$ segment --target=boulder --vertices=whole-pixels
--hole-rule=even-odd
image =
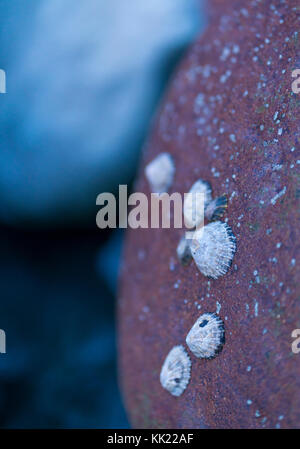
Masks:
[[[122,266],[119,299],[119,334],[120,376],[127,409],[133,427],[170,428],[291,428],[300,427],[300,355],[292,351],[292,331],[300,327],[300,231],[299,226],[300,158],[299,145],[300,95],[292,91],[292,71],[300,67],[299,5],[296,0],[272,3],[268,2],[234,0],[223,2],[219,0],[206,32],[189,49],[168,89],[147,144],[135,190],[151,195],[143,168],[160,153],[167,152],[173,157],[176,169],[175,178],[168,192],[187,192],[198,177],[210,182],[215,196],[227,194],[228,208],[221,220],[227,222],[236,237],[237,250],[230,270],[216,281],[201,274],[194,263],[183,267],[177,259],[176,249],[183,231],[179,229],[128,229]],[[225,343],[222,351],[212,360],[200,359],[188,352],[192,362],[190,383],[180,397],[174,397],[160,385],[160,370],[168,353],[175,345],[186,345],[185,338],[198,317],[205,312],[218,313],[225,325]]]

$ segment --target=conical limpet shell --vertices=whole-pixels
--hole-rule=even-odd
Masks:
[[[224,324],[220,317],[213,313],[205,313],[199,317],[189,332],[186,338],[186,342],[189,348],[194,355],[199,358],[205,358],[210,359],[216,356],[222,349],[225,339],[225,333]]]
[[[174,396],[180,396],[188,385],[190,378],[191,361],[186,351],[182,345],[176,346],[170,351],[163,364],[160,375],[160,381],[162,386]]]
[[[154,193],[161,194],[167,191],[171,185],[173,181],[175,171],[175,167],[173,159],[169,153],[161,153],[145,167],[145,175],[150,185],[151,191]]]
[[[190,247],[191,249],[191,253],[196,264],[203,275],[216,279],[226,273],[230,266],[236,250],[236,240],[230,227],[225,223],[218,221],[210,223],[202,228],[195,231]]]
[[[204,218],[204,212],[206,207],[208,206],[212,199],[212,191],[211,187],[209,183],[200,179],[194,183],[189,191],[185,196],[183,210],[185,222],[186,226],[193,228],[199,225]],[[198,194],[204,194],[202,195],[196,195]]]

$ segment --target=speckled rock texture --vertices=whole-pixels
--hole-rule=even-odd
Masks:
[[[299,241],[300,151],[300,95],[292,92],[292,71],[300,66],[300,6],[298,0],[274,1],[225,1],[218,0],[216,11],[206,31],[192,47],[178,69],[163,102],[146,148],[135,190],[151,194],[143,172],[145,165],[161,152],[168,152],[173,156],[176,167],[175,178],[169,192],[186,192],[199,177],[211,182],[214,195],[226,194],[230,200],[224,218],[237,238],[237,252],[227,275],[211,281],[200,273],[193,262],[187,267],[181,266],[176,257],[176,248],[183,231],[176,229],[141,229],[128,231],[121,276],[119,313],[120,378],[131,423],[135,427],[166,428],[300,428],[300,354],[293,354],[291,347],[293,330],[300,327]],[[191,380],[183,395],[176,399],[161,388],[158,375],[165,357],[174,345],[185,344],[185,337],[199,315],[206,312],[217,312],[224,322],[226,341],[222,352],[213,360],[199,360],[189,352],[192,361]]]

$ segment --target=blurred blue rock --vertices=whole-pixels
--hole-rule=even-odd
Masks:
[[[118,279],[121,260],[121,255],[123,246],[124,236],[124,231],[119,229],[112,232],[108,240],[101,246],[97,255],[96,265],[96,269],[100,277],[105,281],[108,288],[115,298],[117,294]]]
[[[74,231],[34,233],[17,231],[0,227],[0,280],[1,290],[0,313],[0,328],[6,332],[7,345],[5,354],[0,354],[0,428],[11,428],[116,428],[129,427],[122,403],[117,382],[115,327],[114,320],[115,310],[114,299],[104,283],[98,276],[94,263],[101,240],[99,232],[85,233]]]
[[[0,0],[0,65],[7,73],[7,95],[0,95],[0,217],[7,222],[49,225],[86,222],[90,216],[95,216],[95,196],[102,191],[112,191],[121,183],[129,183],[134,173],[140,148],[156,103],[168,77],[181,52],[200,28],[199,0],[84,0],[42,0],[38,2],[31,0]]]

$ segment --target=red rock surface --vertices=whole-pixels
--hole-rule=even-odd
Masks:
[[[300,427],[300,354],[293,354],[291,332],[300,326],[299,239],[300,153],[299,148],[300,96],[291,92],[292,71],[300,66],[300,6],[297,0],[267,2],[236,0],[210,23],[206,31],[190,50],[178,70],[168,90],[147,145],[135,190],[150,194],[143,172],[145,165],[161,152],[171,152],[176,164],[176,174],[170,192],[186,192],[199,177],[211,182],[215,195],[227,194],[230,202],[225,216],[237,239],[237,251],[230,271],[222,278],[210,281],[199,272],[194,263],[187,267],[181,266],[176,258],[176,248],[182,231],[173,229],[128,230],[121,278],[119,314],[120,377],[129,416],[134,427],[169,428],[285,428]],[[177,399],[161,388],[159,373],[166,355],[174,345],[185,344],[185,337],[199,315],[217,310],[225,323],[226,341],[223,351],[213,360],[199,360],[190,353],[192,363],[191,380],[185,392]]]

